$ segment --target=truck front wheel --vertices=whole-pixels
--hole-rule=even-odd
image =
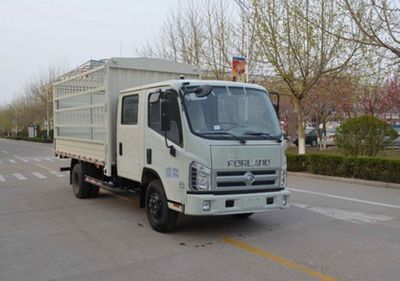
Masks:
[[[178,213],[168,208],[167,200],[162,184],[160,180],[154,180],[150,182],[147,188],[146,197],[146,209],[148,220],[152,228],[157,231],[162,233],[169,232],[173,229],[176,223]]]
[[[90,193],[90,188],[89,184],[84,181],[84,175],[80,164],[75,164],[73,167],[71,176],[73,191],[76,197],[80,199],[86,198],[89,197]]]

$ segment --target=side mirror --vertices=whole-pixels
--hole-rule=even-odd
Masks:
[[[199,98],[208,96],[212,91],[212,87],[209,85],[204,85],[199,87],[198,86],[195,90],[194,88],[194,93],[195,93],[198,98],[199,96]]]
[[[167,132],[171,130],[170,110],[170,102],[167,100],[163,100],[161,103],[161,131]]]
[[[269,92],[269,95],[270,97],[274,107],[279,120],[279,111],[280,101],[280,97],[279,93],[275,92]]]
[[[153,92],[155,93],[151,93],[149,99],[149,103],[152,104],[157,103],[159,101],[160,97],[160,92]]]

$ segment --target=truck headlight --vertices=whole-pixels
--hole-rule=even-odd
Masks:
[[[280,177],[280,187],[281,187],[285,188],[287,185],[287,172],[286,168],[282,169],[281,168]]]
[[[196,162],[193,162],[190,166],[190,183],[189,185],[192,190],[196,190],[201,191],[210,189],[211,181],[211,170],[208,168]]]

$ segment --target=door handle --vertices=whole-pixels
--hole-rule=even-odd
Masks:
[[[119,146],[119,155],[122,156],[123,155],[123,151],[122,148],[123,150],[122,144],[120,141]]]

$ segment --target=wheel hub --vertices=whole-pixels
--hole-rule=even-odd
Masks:
[[[156,193],[152,193],[149,197],[148,208],[151,215],[157,218],[159,218],[161,217],[162,207],[162,202],[159,195]]]

